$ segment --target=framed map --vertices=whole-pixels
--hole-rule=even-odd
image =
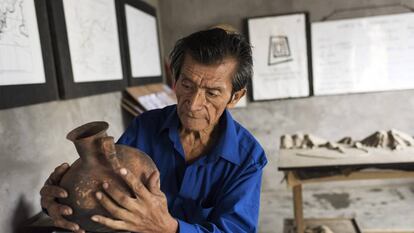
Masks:
[[[58,99],[52,48],[46,4],[45,0],[0,0],[0,109],[19,106]]]
[[[129,85],[135,85],[162,82],[162,67],[159,40],[157,17],[155,8],[140,0],[124,0],[120,2],[120,12],[119,12],[122,31],[125,34],[123,35],[127,61],[127,73]]]
[[[49,0],[53,22],[55,55],[58,65],[59,91],[61,97],[66,99],[119,90],[126,86],[126,82],[123,65],[126,63],[123,61],[122,40],[120,37],[119,26],[117,20],[117,12],[115,0],[85,0],[81,2],[76,0]]]
[[[254,73],[252,81],[252,92],[254,100],[263,100],[298,97],[305,97],[311,95],[310,80],[311,80],[310,51],[308,40],[310,39],[309,22],[307,13],[297,13],[269,16],[251,18],[247,19],[247,24],[249,40],[252,46],[253,63],[254,63],[253,69]]]

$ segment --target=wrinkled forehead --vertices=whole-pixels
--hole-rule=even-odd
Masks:
[[[182,66],[181,72],[181,76],[194,80],[194,81],[199,80],[209,81],[211,80],[231,82],[237,67],[237,63],[236,59],[229,57],[220,60],[214,63],[208,64],[204,64],[199,62],[194,59],[189,55],[186,55]]]

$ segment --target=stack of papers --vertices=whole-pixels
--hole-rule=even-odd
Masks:
[[[165,106],[176,104],[176,98],[173,90],[164,84],[150,84],[146,85],[131,87],[127,88],[123,97],[121,106],[135,117],[142,113],[149,110],[157,109],[167,107]]]

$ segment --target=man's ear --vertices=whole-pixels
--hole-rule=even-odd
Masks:
[[[232,95],[231,99],[227,105],[228,108],[233,108],[243,96],[245,96],[247,90],[245,89],[247,88],[244,88],[236,92]]]

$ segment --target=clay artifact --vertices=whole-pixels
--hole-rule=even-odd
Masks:
[[[362,140],[361,139],[361,144],[368,147],[383,148],[388,148],[392,150],[400,150],[405,148],[408,147],[414,146],[414,138],[407,134],[403,132],[393,129],[392,130],[386,131],[378,131]]]
[[[115,186],[132,196],[132,192],[118,174],[116,174],[114,169],[126,168],[142,181],[146,185],[148,177],[157,169],[154,163],[148,155],[132,147],[121,145],[115,145],[113,137],[109,137],[106,132],[109,125],[105,122],[90,122],[75,129],[67,134],[67,138],[73,142],[80,157],[71,166],[60,182],[60,186],[67,190],[68,194],[68,198],[59,199],[60,203],[70,206],[73,210],[73,214],[66,217],[69,220],[78,223],[83,230],[94,232],[110,232],[111,230],[98,223],[96,223],[90,220],[91,216],[97,214],[110,217],[112,216],[96,201],[95,194],[98,190],[103,191],[102,186],[103,182],[108,182],[111,186]]]
[[[396,150],[400,150],[405,148],[414,146],[414,138],[408,134],[394,129],[387,131],[378,131],[363,139],[359,141],[355,141],[350,137],[345,137],[341,139],[337,142],[333,142],[323,138],[321,138],[311,134],[304,134],[300,133],[291,135],[287,134],[281,136],[280,149],[307,149],[324,148],[337,151],[344,154],[344,149],[346,146],[368,152],[368,148],[378,148]]]
[[[280,148],[283,149],[313,149],[323,147],[331,150],[335,150],[341,153],[344,153],[344,150],[342,146],[337,143],[328,141],[328,140],[319,137],[311,134],[305,134],[297,133],[299,134],[287,135],[289,134],[283,135],[281,137],[281,141]]]

